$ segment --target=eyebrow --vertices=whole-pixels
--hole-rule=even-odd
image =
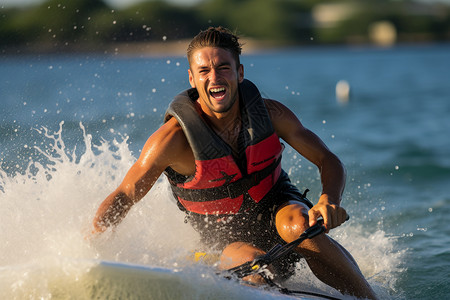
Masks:
[[[222,62],[221,62],[216,66],[218,67],[227,66],[231,66],[232,64],[230,62],[226,61]]]
[[[226,61],[222,62],[221,62],[214,67],[218,68],[224,66],[229,66],[233,65],[229,62]],[[199,66],[198,69],[201,70],[208,69],[211,67],[208,65],[206,66]]]

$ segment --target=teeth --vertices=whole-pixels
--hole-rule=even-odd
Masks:
[[[210,91],[215,93],[223,91],[225,91],[225,88],[223,87],[219,88],[214,88],[210,90]]]

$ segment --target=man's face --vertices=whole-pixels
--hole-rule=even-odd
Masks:
[[[228,112],[231,108],[238,98],[238,83],[243,82],[243,65],[236,66],[236,62],[231,52],[221,48],[206,47],[195,50],[191,58],[189,73],[189,80],[192,87],[198,90],[200,103],[205,110],[205,104],[211,113],[219,114]]]

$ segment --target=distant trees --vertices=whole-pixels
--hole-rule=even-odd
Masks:
[[[10,9],[0,8],[0,46],[3,50],[9,47],[33,47],[39,50],[72,50],[82,48],[97,49],[118,42],[151,41],[173,40],[189,38],[208,26],[223,25],[248,38],[268,40],[283,44],[318,43],[368,42],[368,34],[371,24],[378,21],[388,21],[398,33],[399,38],[407,40],[421,39],[436,40],[450,40],[450,10],[448,5],[428,5],[415,3],[411,1],[367,0],[354,1],[346,0],[327,2],[316,0],[297,1],[293,0],[206,0],[195,6],[177,6],[161,0],[144,2],[124,9],[114,10],[101,0],[49,0],[42,5],[20,9]]]
[[[43,43],[74,42],[83,41],[86,35],[87,29],[93,21],[91,16],[105,13],[109,10],[102,0],[74,0],[70,1],[50,0],[41,5],[23,10],[18,10],[6,11],[2,8],[0,26],[1,44]]]

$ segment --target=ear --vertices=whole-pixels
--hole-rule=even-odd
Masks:
[[[240,64],[238,68],[238,82],[241,83],[242,83],[242,82],[244,79],[244,68],[243,64]]]
[[[196,88],[195,85],[194,78],[192,73],[190,69],[188,69],[189,78],[189,82],[192,88]]]

